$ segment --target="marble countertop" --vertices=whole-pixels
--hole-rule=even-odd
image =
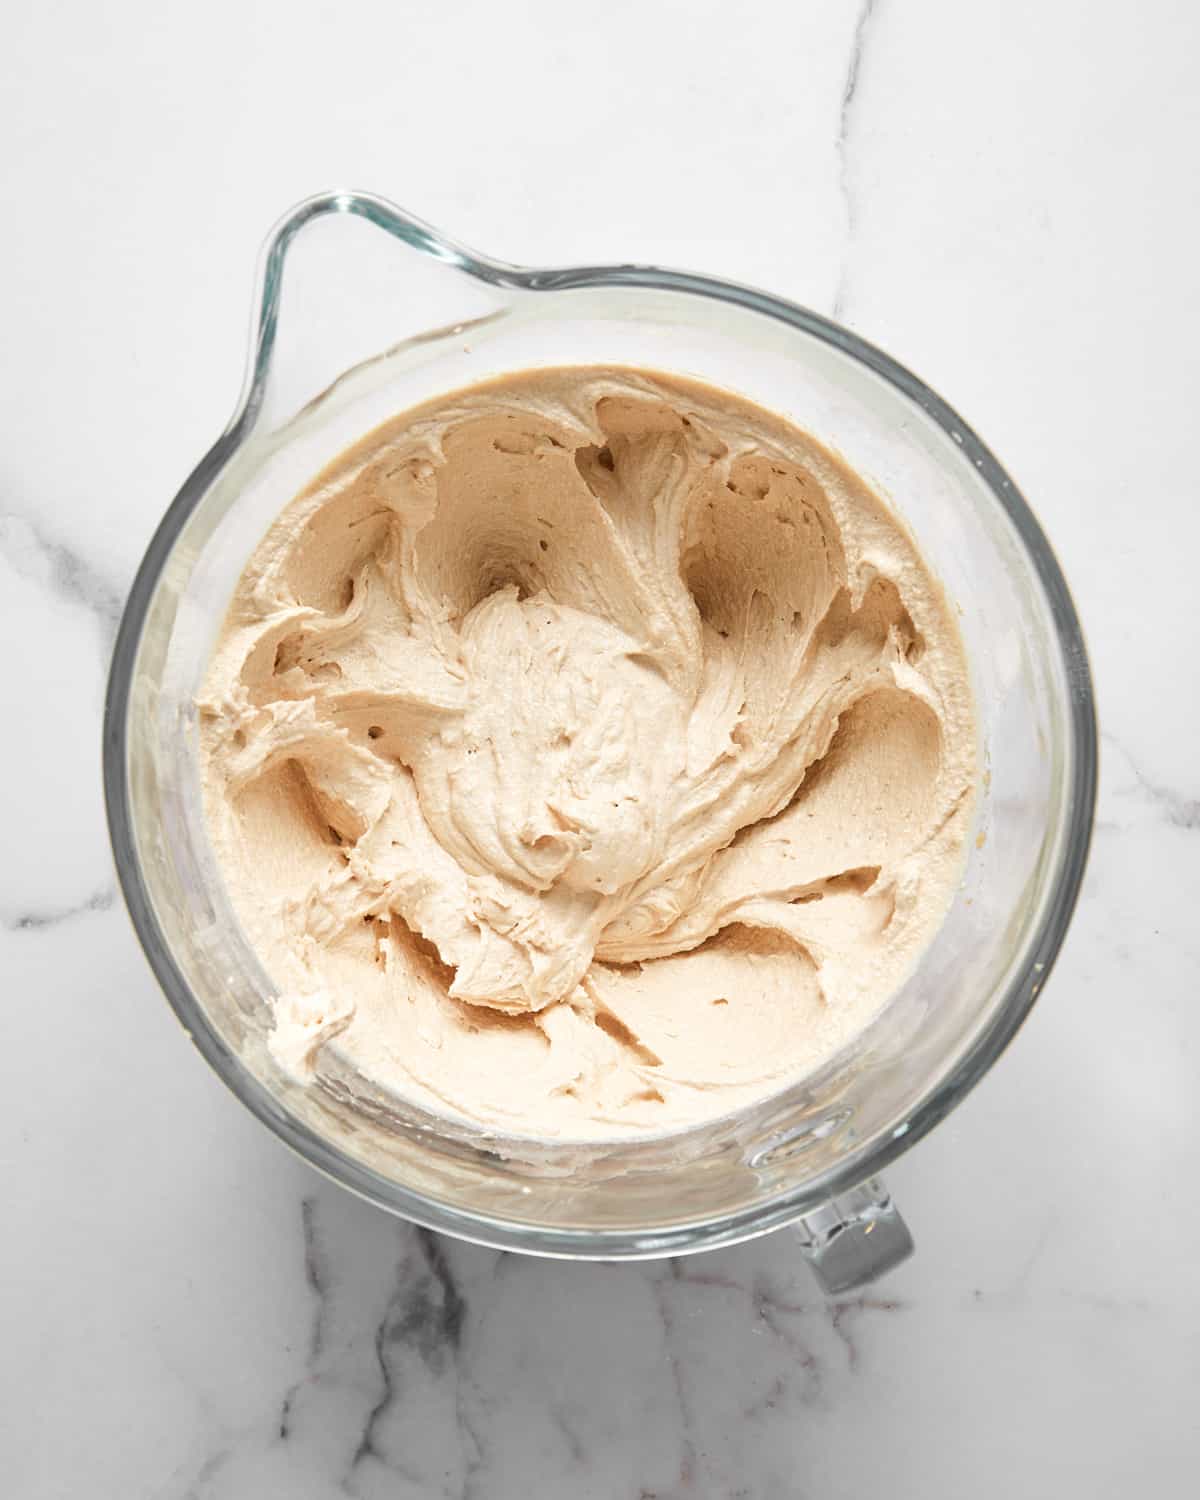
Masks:
[[[1200,1143],[1200,722],[1196,404],[1200,390],[1198,10],[1166,0],[1125,7],[1018,0],[1002,7],[929,0],[729,6],[715,1],[423,6],[69,4],[10,15],[0,70],[3,316],[0,591],[5,648],[4,861],[0,872],[5,1302],[0,1471],[5,1496],[139,1500],[744,1497],[1125,1495],[1185,1492],[1200,1461],[1200,1216],[1195,1179]],[[631,258],[712,270],[836,313],[921,373],[975,424],[1024,488],[1060,553],[1090,637],[1103,725],[1103,779],[1092,864],[1070,938],[1047,991],[1009,1053],[956,1114],[889,1174],[919,1243],[917,1257],[866,1295],[824,1302],[786,1234],[667,1265],[540,1264],[436,1238],[355,1202],[291,1158],[210,1076],[159,996],[114,890],[100,796],[98,748],[104,673],[122,597],[153,524],[228,414],[239,382],[253,258],[269,222],[299,196],[336,183],[373,188],[497,256],[551,263]]]

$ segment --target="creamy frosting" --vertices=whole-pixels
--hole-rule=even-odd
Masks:
[[[966,664],[951,610],[903,526],[869,487],[805,432],[742,399],[682,378],[641,371],[585,367],[523,372],[460,392],[395,418],[338,459],[278,517],[244,570],[207,675],[199,711],[210,836],[238,915],[277,988],[271,1050],[293,1076],[320,1080],[323,1058],[383,1089],[503,1133],[577,1137],[665,1131],[727,1112],[804,1076],[877,1015],[941,922],[955,887],[973,797],[974,727]]]

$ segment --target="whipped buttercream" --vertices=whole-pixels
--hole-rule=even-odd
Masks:
[[[866,483],[802,430],[735,395],[672,375],[618,368],[583,367],[523,372],[452,394],[393,419],[335,460],[276,520],[243,571],[199,701],[205,805],[211,840],[237,914],[276,987],[272,1052],[293,1077],[320,1082],[323,1059],[399,1097],[507,1134],[574,1138],[661,1132],[726,1113],[805,1076],[877,1016],[941,923],[957,883],[975,779],[975,734],[966,660],[952,610],[904,527]]]

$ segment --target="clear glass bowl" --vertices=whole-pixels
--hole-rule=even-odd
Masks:
[[[601,1259],[666,1255],[726,1244],[794,1221],[827,1287],[850,1286],[903,1257],[912,1243],[875,1174],[943,1118],[999,1056],[1043,986],[1073,910],[1089,842],[1097,770],[1092,689],[1080,627],[1062,574],[1035,517],[993,456],[948,405],[888,356],[815,313],[760,292],[710,278],[638,266],[543,270],[517,268],[473,253],[384,201],[365,194],[331,193],[303,202],[274,229],[261,260],[248,377],[232,421],[169,507],[136,576],[115,648],[104,725],[104,779],[117,868],[134,925],[160,984],[199,1050],[244,1104],[309,1163],[378,1205],[435,1229],[516,1251]],[[199,794],[194,697],[234,584],[251,550],[280,508],[334,455],[385,418],[429,397],[507,370],[578,362],[643,365],[694,375],[791,417],[869,477],[908,523],[960,611],[979,717],[981,788],[963,884],[943,927],[912,976],[865,1034],[814,1077],[755,1107],[683,1134],[608,1144],[530,1146],[468,1131],[382,1096],[354,1109],[327,1088],[298,1088],[278,1070],[265,1046],[271,984],[236,923],[206,839]]]

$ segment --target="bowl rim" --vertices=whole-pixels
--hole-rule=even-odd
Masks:
[[[118,628],[107,685],[102,736],[104,795],[117,875],[133,927],[156,979],[192,1042],[235,1096],[303,1160],[357,1195],[420,1225],[491,1247],[560,1258],[640,1259],[710,1249],[739,1242],[787,1224],[887,1167],[950,1113],[999,1057],[1027,1017],[1063,943],[1078,897],[1090,846],[1098,777],[1098,742],[1093,687],[1081,625],[1060,565],[1029,505],[991,451],[947,402],[892,356],[818,312],[755,288],[716,277],[640,264],[539,268],[518,266],[479,254],[376,194],[334,189],[305,199],[277,220],[263,247],[257,269],[251,338],[242,388],[229,424],[183,484],[156,529],[135,575]],[[864,1142],[828,1172],[741,1211],[652,1229],[559,1229],[462,1210],[385,1177],[316,1134],[255,1078],[212,1026],[189,986],[158,923],[138,858],[128,777],[127,728],[134,677],[145,621],[166,562],[189,517],[259,418],[274,350],[283,270],[290,245],[307,223],[333,213],[364,218],[409,246],[495,287],[524,292],[610,288],[680,292],[731,304],[772,318],[846,354],[905,395],[954,441],[1010,520],[1044,594],[1062,656],[1067,689],[1067,786],[1055,869],[1047,875],[1048,896],[1021,969],[1011,977],[1002,999],[953,1068],[927,1089],[888,1135]]]

